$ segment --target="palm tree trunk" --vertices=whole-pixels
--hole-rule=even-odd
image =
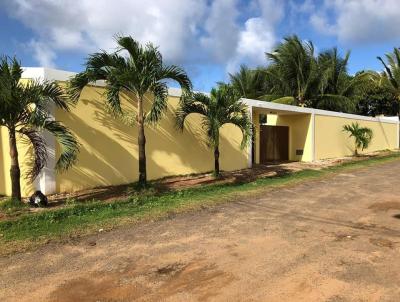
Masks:
[[[217,145],[214,149],[214,172],[216,177],[219,177],[220,175],[219,157],[220,155],[219,148]]]
[[[20,175],[20,170],[18,158],[18,153],[16,139],[16,134],[15,129],[11,128],[13,129],[9,129],[9,140],[10,150],[11,164],[10,173],[12,188],[12,195],[11,197],[20,201],[21,201]]]
[[[144,129],[144,121],[143,102],[143,98],[139,96],[138,103],[138,134],[139,168],[139,184],[142,186],[146,186],[147,179],[146,162],[146,158],[145,147],[146,141]]]

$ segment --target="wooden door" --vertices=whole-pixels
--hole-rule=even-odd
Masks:
[[[260,163],[264,164],[269,162],[278,161],[287,161],[289,158],[289,127],[285,126],[274,126],[260,125]]]

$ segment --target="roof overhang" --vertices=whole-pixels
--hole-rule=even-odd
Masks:
[[[242,98],[241,101],[248,106],[252,108],[265,109],[263,110],[269,111],[270,114],[286,115],[301,114],[312,114],[317,115],[338,117],[359,120],[360,120],[398,124],[399,120],[397,116],[393,117],[373,117],[351,114],[311,108],[282,104],[264,101]]]

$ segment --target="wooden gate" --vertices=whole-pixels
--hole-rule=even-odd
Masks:
[[[289,160],[289,127],[285,126],[274,126],[260,125],[260,163],[263,164],[270,162],[277,161],[285,161]]]

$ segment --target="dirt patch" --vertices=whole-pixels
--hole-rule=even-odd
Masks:
[[[199,297],[199,301],[206,301],[217,294],[219,290],[234,280],[234,277],[217,269],[215,265],[207,265],[202,261],[196,261],[186,265],[179,263],[170,264],[157,269],[153,273],[151,271],[143,271],[132,268],[115,272],[96,272],[92,273],[87,277],[73,279],[61,285],[51,293],[51,300],[62,302],[89,301],[121,301],[146,300],[151,297],[155,301],[159,301],[183,292],[191,292]],[[148,288],[151,283],[152,289]]]

